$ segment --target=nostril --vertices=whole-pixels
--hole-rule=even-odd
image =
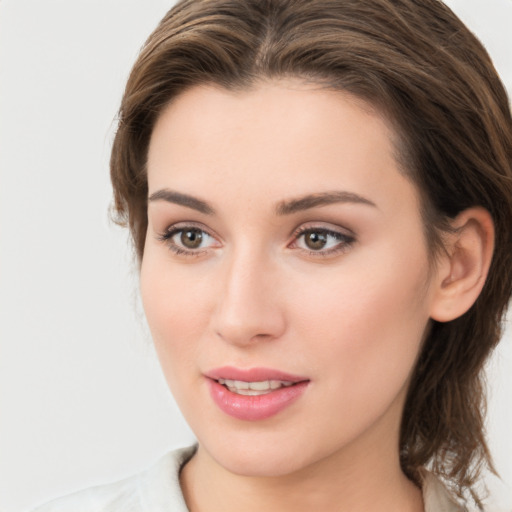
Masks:
[[[235,331],[227,329],[222,331],[216,331],[216,336],[221,339],[228,342],[238,343],[245,344],[250,344],[258,342],[266,341],[270,341],[276,338],[276,336],[272,334],[258,334],[252,335],[249,333],[245,333],[240,330]]]

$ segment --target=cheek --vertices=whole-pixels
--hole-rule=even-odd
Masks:
[[[177,372],[181,372],[190,365],[199,350],[197,341],[205,331],[210,313],[210,298],[213,292],[212,286],[206,286],[207,280],[198,275],[170,262],[167,258],[156,255],[148,251],[145,255],[141,268],[140,281],[141,295],[145,313],[159,359],[165,375],[168,380]]]
[[[396,256],[388,261],[384,258],[373,265],[362,259],[353,266],[347,264],[346,269],[300,287],[308,290],[308,294],[295,302],[295,336],[310,341],[304,344],[310,361],[316,361],[319,369],[329,367],[330,371],[323,374],[331,376],[331,384],[333,391],[341,386],[345,389],[356,386],[365,394],[374,394],[376,385],[392,388],[403,385],[414,365],[428,320],[428,294],[424,288],[428,267],[424,258],[412,259],[413,263],[397,260]]]

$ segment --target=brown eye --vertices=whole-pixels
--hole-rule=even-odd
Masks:
[[[159,241],[164,242],[170,251],[181,256],[196,256],[210,254],[210,249],[220,248],[222,245],[215,237],[211,235],[205,230],[193,225],[187,225],[184,223],[180,223],[169,228],[162,234],[157,237]]]
[[[348,235],[336,230],[313,227],[315,228],[303,229],[296,234],[296,238],[293,246],[308,251],[310,255],[328,256],[347,251],[351,247],[355,240],[354,236]]]
[[[182,231],[180,237],[180,241],[183,246],[188,249],[196,249],[200,247],[203,241],[203,232],[199,229],[192,228],[194,229],[188,229]]]
[[[312,250],[320,250],[324,248],[328,241],[326,233],[315,231],[311,231],[304,234],[304,242],[307,247]]]

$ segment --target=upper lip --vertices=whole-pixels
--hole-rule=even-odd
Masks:
[[[275,369],[262,367],[247,368],[247,369],[228,366],[216,368],[204,373],[205,376],[214,380],[224,379],[229,380],[235,380],[247,382],[257,382],[271,380],[282,381],[296,383],[310,380],[307,377],[295,375]]]

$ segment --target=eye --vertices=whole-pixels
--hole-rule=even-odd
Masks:
[[[326,256],[335,254],[348,250],[355,241],[355,237],[342,232],[330,229],[317,227],[302,228],[297,231],[295,235],[295,240],[291,246],[306,251],[310,254]]]
[[[186,249],[196,249],[200,248],[204,241],[205,243],[209,236],[202,231],[196,228],[190,228],[192,229],[182,230],[175,234],[172,241],[176,244],[179,239],[179,244],[183,245]]]
[[[202,253],[208,249],[219,245],[216,239],[203,229],[195,226],[187,225],[177,226],[170,227],[167,231],[158,237],[159,240],[166,243],[170,250],[177,254],[192,255],[197,255]]]

